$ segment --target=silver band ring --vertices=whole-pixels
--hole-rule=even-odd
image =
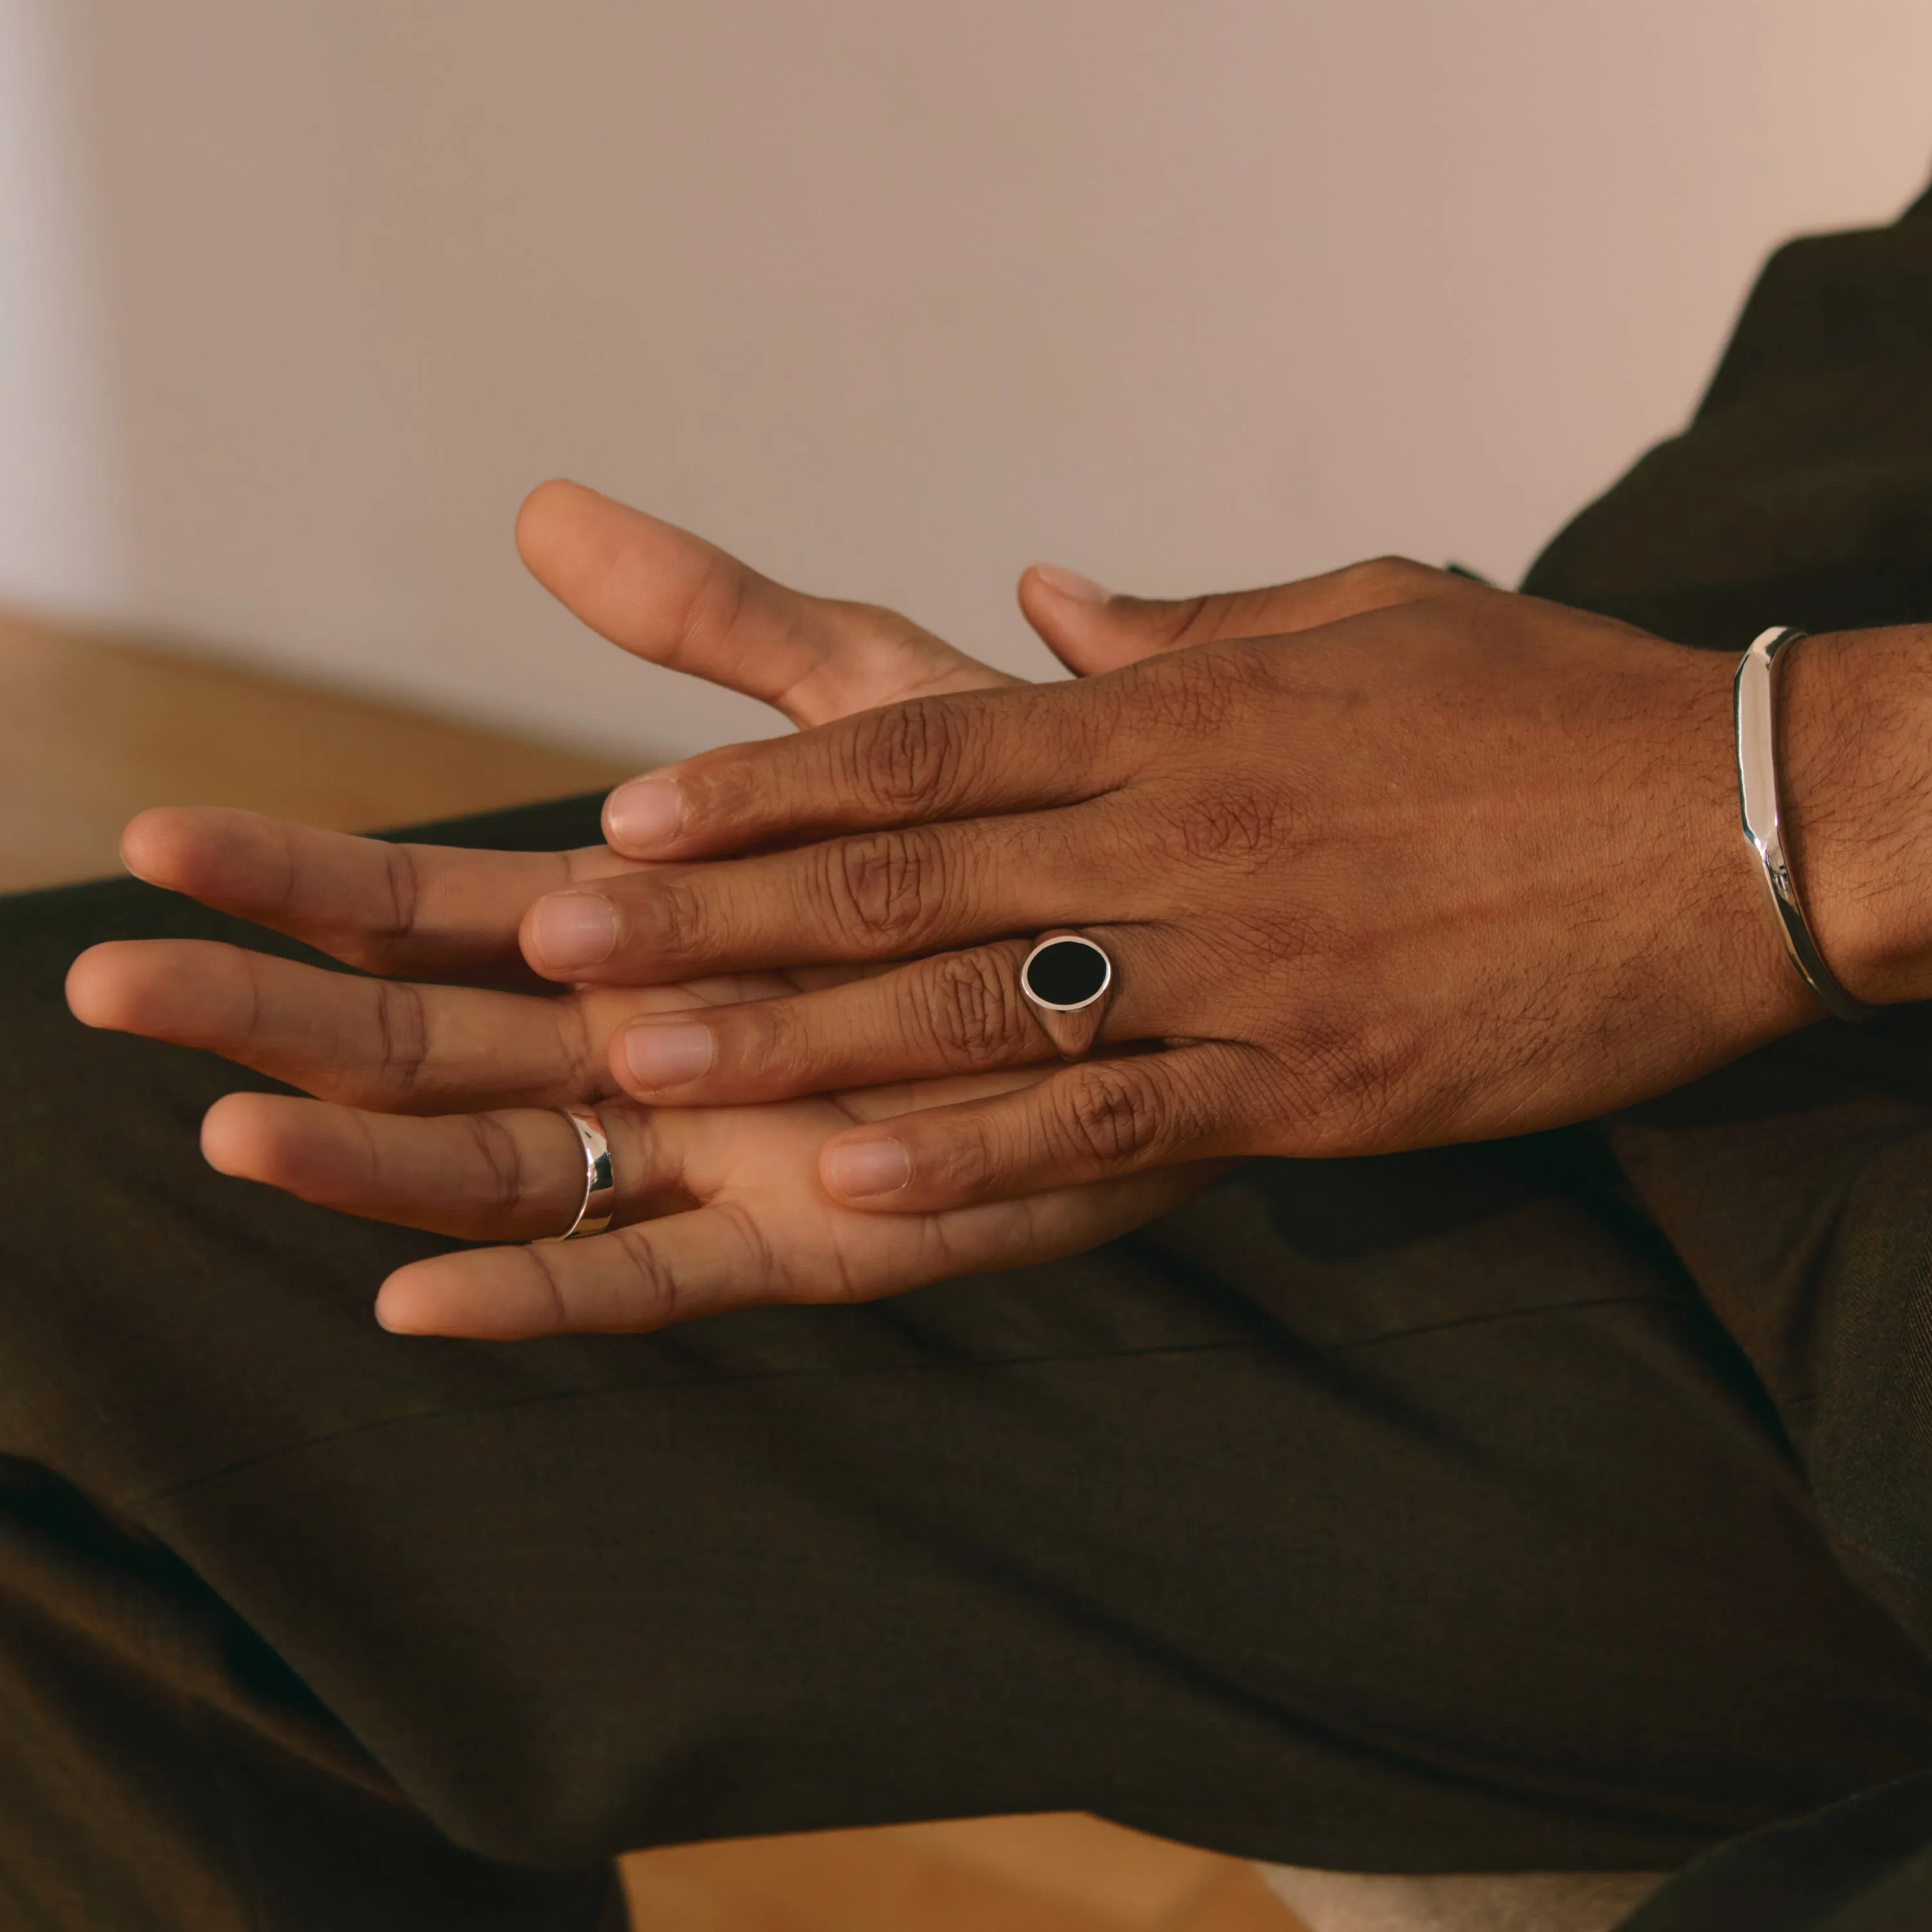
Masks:
[[[1058,931],[1042,936],[1027,956],[1018,970],[1021,990],[1040,1025],[1064,1059],[1077,1060],[1090,1052],[1100,1034],[1116,979],[1111,956],[1094,940],[1076,932]]]
[[[599,1117],[593,1108],[572,1105],[554,1109],[570,1123],[580,1142],[584,1162],[584,1185],[580,1204],[570,1226],[560,1234],[540,1238],[543,1243],[560,1242],[601,1234],[610,1226],[614,1205],[614,1167],[607,1136]]]

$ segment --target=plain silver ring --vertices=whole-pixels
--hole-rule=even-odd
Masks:
[[[614,1207],[614,1166],[605,1130],[595,1108],[571,1104],[554,1110],[570,1122],[581,1144],[585,1171],[584,1192],[579,1208],[569,1227],[560,1234],[540,1238],[541,1245],[602,1234],[610,1226]]]

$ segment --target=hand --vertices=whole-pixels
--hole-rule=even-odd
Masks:
[[[1023,1084],[1029,1074],[748,1108],[668,1111],[609,1103],[608,1040],[628,1018],[788,993],[848,975],[824,971],[639,989],[592,987],[541,998],[500,988],[533,982],[516,949],[518,925],[536,896],[561,884],[620,876],[641,868],[604,848],[549,855],[459,850],[350,838],[226,811],[157,811],[134,821],[124,850],[137,875],[304,940],[381,978],[344,976],[223,944],[173,941],[110,944],[83,953],[69,977],[73,1009],[86,1022],[208,1048],[322,1097],[231,1094],[210,1110],[202,1144],[216,1167],[356,1214],[484,1241],[524,1241],[566,1226],[580,1197],[582,1156],[573,1131],[550,1109],[569,1100],[602,1102],[616,1160],[620,1228],[566,1246],[499,1248],[440,1257],[400,1270],[383,1286],[378,1312],[398,1329],[502,1337],[578,1329],[639,1329],[728,1305],[882,1294],[942,1276],[1044,1258],[1091,1246],[1159,1212],[1200,1178],[1066,1191],[1021,1204],[889,1224],[830,1201],[815,1180],[818,1150],[837,1130],[919,1104]],[[910,694],[1012,683],[890,612],[800,596],[760,578],[700,541],[570,485],[549,485],[530,500],[518,527],[526,559],[572,610],[631,650],[765,698],[804,724]],[[1124,662],[1138,641],[1098,644],[1093,662]]]
[[[1212,1167],[1168,1172],[929,1215],[868,1216],[830,1198],[816,1178],[820,1149],[839,1130],[913,1108],[1013,1090],[1035,1076],[1022,1073],[883,1088],[750,1107],[674,1109],[601,1101],[616,1182],[613,1231],[567,1244],[490,1246],[430,1258],[397,1270],[381,1287],[376,1312],[392,1330],[508,1340],[570,1331],[636,1331],[754,1304],[869,1300],[965,1272],[984,1272],[1082,1251],[1150,1220],[1212,1177]],[[415,1118],[314,1099],[238,1093],[216,1102],[203,1125],[206,1157],[221,1172],[277,1186],[316,1204],[485,1243],[530,1243],[568,1224],[580,1197],[583,1157],[574,1132],[556,1113],[522,1106]],[[662,989],[633,1010],[702,1010],[707,1000],[771,998],[794,988],[783,975]],[[373,1071],[366,1040],[340,1071],[345,1088]],[[249,1061],[250,1047],[238,1034],[215,1049]]]
[[[1786,960],[1737,821],[1727,662],[1610,622],[1389,562],[1288,587],[1259,601],[1286,639],[1209,642],[1081,683],[918,701],[775,742],[704,754],[613,795],[605,824],[618,848],[675,865],[538,903],[524,925],[524,953],[539,971],[593,981],[631,981],[802,960],[916,962],[852,983],[681,1021],[631,1023],[614,1040],[612,1076],[632,1095],[679,1105],[762,1101],[827,1088],[1035,1064],[1050,1049],[1016,986],[1030,935],[1062,925],[1092,932],[1118,967],[1103,1039],[1165,1048],[1081,1063],[1023,1090],[963,1102],[840,1134],[821,1156],[828,1190],[851,1203],[923,1214],[1211,1156],[1360,1154],[1514,1132],[1592,1115],[1681,1082],[1816,1015]],[[1054,621],[1090,629],[1106,611],[1069,602]]]

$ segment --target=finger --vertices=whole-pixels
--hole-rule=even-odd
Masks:
[[[1098,795],[1132,770],[1142,748],[1115,686],[1063,682],[919,699],[860,714],[791,737],[736,744],[683,760],[626,788],[637,801],[650,794],[650,808],[605,820],[614,848],[639,860],[676,860],[705,857],[874,826],[905,824],[1065,804]]]
[[[1023,939],[922,958],[888,972],[800,995],[638,1019],[620,1027],[612,1037],[610,1070],[614,1082],[635,1098],[659,1105],[685,1106],[736,1104],[1040,1063],[1057,1058],[1057,1046],[1021,990],[1020,969],[1034,942]],[[1116,982],[1101,1018],[1098,1040],[1114,1042],[1159,1037],[1192,1025],[1157,928],[1100,927],[1087,932],[1112,958]]]
[[[228,808],[164,808],[140,813],[123,832],[122,859],[136,878],[292,937],[364,971],[425,979],[526,981],[530,976],[518,945],[518,923],[536,898],[568,884],[629,873],[638,867],[602,846],[557,854],[484,851],[393,842],[317,830]]]
[[[572,482],[557,479],[540,486],[521,506],[515,535],[522,558],[541,583],[593,630],[638,656],[763,700],[802,726],[916,695],[1018,682],[973,659],[904,618],[872,606],[813,597],[772,581],[698,536]]]
[[[554,1104],[610,1090],[607,1069],[610,1028],[640,1010],[635,995],[588,1002],[352,976],[206,940],[109,941],[82,953],[68,976],[68,1004],[84,1024],[206,1049],[322,1097],[391,1111],[431,1113],[487,1105]]]
[[[1145,1221],[1202,1184],[1199,1172],[1176,1169],[1160,1174],[937,1214],[865,1216],[866,1227],[818,1241],[775,1242],[754,1214],[736,1203],[718,1203],[577,1241],[537,1247],[496,1247],[428,1258],[392,1274],[377,1297],[376,1317],[392,1332],[509,1340],[568,1332],[640,1332],[709,1314],[770,1303],[851,1301],[875,1298],[934,1281],[1076,1253]]]
[[[1034,566],[1021,578],[1018,596],[1022,612],[1050,649],[1076,673],[1088,676],[1168,651],[1218,640],[1274,637],[1473,586],[1450,573],[1399,557],[1385,557],[1300,580],[1258,589],[1172,600],[1147,599],[1112,593],[1090,580],[1056,566]]]
[[[539,900],[524,922],[524,954],[534,969],[553,980],[633,985],[675,981],[696,974],[824,962],[904,959],[969,943],[1119,915],[1120,897],[1071,850],[1066,814],[1051,813],[896,829],[709,865],[670,866]],[[1088,842],[1104,840],[1111,814],[1096,807],[1100,823],[1084,826]]]
[[[746,1304],[762,1298],[792,1299],[793,1268],[773,1280],[772,1259],[752,1226],[740,1215],[716,1208],[699,1210],[572,1242],[535,1246],[495,1247],[414,1262],[391,1275],[380,1288],[376,1306],[377,1319],[392,1332],[514,1340],[567,1332],[636,1332]]]
[[[217,1101],[202,1122],[203,1155],[219,1172],[277,1187],[310,1202],[370,1219],[470,1240],[515,1242],[553,1237],[568,1228],[583,1203],[584,1145],[569,1123],[554,1111],[513,1109],[410,1118],[292,1096],[236,1093]],[[656,1132],[652,1116],[641,1109],[608,1106],[600,1112],[611,1152],[617,1214],[627,1217],[660,1209],[679,1180],[674,1136]]]
[[[1180,1162],[1236,1156],[1246,1150],[1230,1122],[1240,1117],[1240,1093],[1254,1078],[1250,1049],[1214,1042],[1162,1052],[1081,1063],[1017,1093],[904,1115],[890,1124],[843,1133],[826,1144],[820,1156],[820,1176],[832,1196],[854,1206],[905,1213],[932,1212],[1118,1177]]]

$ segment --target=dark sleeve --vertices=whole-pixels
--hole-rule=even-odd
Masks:
[[[1681,642],[1741,650],[1756,632],[1774,622],[1816,631],[1889,625],[1932,618],[1932,195],[1891,228],[1801,238],[1782,247],[1764,268],[1705,398],[1685,432],[1657,446],[1550,542],[1521,586],[1530,593],[1613,615]]]
[[[1764,1381],[1807,1471],[1828,1536],[1843,1566],[1932,1654],[1932,1005],[1894,1009],[1862,1028],[1828,1022],[1602,1126],[1634,1198],[1660,1226]],[[1889,229],[1796,240],[1772,257],[1690,425],[1654,449],[1554,539],[1525,579],[1526,591],[1623,619],[1688,645],[1737,650],[1774,622],[1818,632],[1932,621],[1932,194]],[[1920,1932],[1932,1924],[1932,1776],[1854,1798],[1826,1813],[1727,1844],[1692,1867],[1628,1922],[1628,1932]]]

